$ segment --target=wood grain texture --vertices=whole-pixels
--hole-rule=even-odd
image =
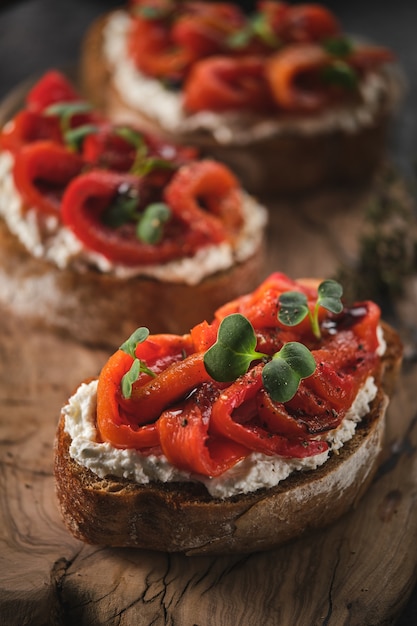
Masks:
[[[415,399],[417,368],[415,345],[408,339],[415,322],[407,317],[406,356],[402,376],[388,412],[387,438],[380,469],[371,487],[357,508],[326,530],[312,534],[274,551],[234,557],[191,557],[127,549],[106,549],[84,545],[71,537],[62,524],[56,500],[52,472],[53,441],[60,408],[80,380],[97,374],[108,356],[104,350],[91,349],[46,331],[31,332],[24,322],[0,310],[0,626],[43,626],[108,624],[122,626],[138,625],[225,626],[245,625],[318,626],[382,626],[394,623],[417,580],[417,517],[415,513],[417,494],[417,405]],[[295,276],[332,276],[343,263],[350,262],[358,255],[358,236],[363,226],[364,207],[369,200],[369,190],[350,190],[311,198],[270,203],[271,219],[268,247],[268,271],[278,269]]]

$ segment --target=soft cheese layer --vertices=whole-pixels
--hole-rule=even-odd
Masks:
[[[129,479],[141,484],[157,481],[167,482],[196,481],[202,482],[213,497],[228,498],[238,494],[249,493],[265,487],[273,487],[296,471],[313,470],[327,461],[330,452],[338,450],[354,436],[357,423],[369,412],[370,404],[377,394],[377,388],[373,378],[369,376],[339,427],[327,435],[329,450],[321,454],[302,459],[290,459],[258,453],[253,453],[217,478],[194,476],[178,470],[170,464],[164,456],[151,455],[147,456],[134,449],[117,449],[107,442],[99,444],[95,425],[97,381],[82,384],[63,409],[65,417],[65,429],[71,438],[70,455],[76,462],[89,469],[102,478],[110,474],[115,476]]]
[[[347,105],[323,112],[319,115],[280,118],[259,116],[247,113],[231,112],[221,114],[205,111],[189,115],[184,109],[181,93],[168,90],[160,81],[143,75],[135,66],[126,52],[126,32],[129,26],[129,18],[126,12],[116,11],[109,16],[104,29],[103,38],[103,49],[106,60],[112,71],[112,83],[124,102],[132,109],[136,109],[167,132],[185,136],[189,133],[200,132],[212,134],[219,144],[249,144],[256,140],[276,135],[289,134],[307,135],[341,129],[346,132],[356,132],[373,124],[377,115],[383,110],[393,109],[401,96],[402,86],[397,75],[391,76],[392,72],[370,72],[360,84],[361,104]]]
[[[5,221],[9,229],[34,257],[45,259],[62,269],[69,268],[81,271],[92,269],[121,278],[127,278],[135,276],[146,276],[169,282],[194,285],[216,272],[228,269],[237,263],[242,262],[251,257],[260,248],[267,219],[266,210],[252,197],[242,191],[244,223],[240,234],[233,246],[227,242],[202,248],[192,257],[183,258],[160,265],[126,266],[115,264],[102,255],[87,250],[71,231],[61,225],[58,219],[53,216],[45,216],[34,208],[25,208],[15,186],[12,173],[13,157],[9,152],[1,152],[0,157],[0,215]]]

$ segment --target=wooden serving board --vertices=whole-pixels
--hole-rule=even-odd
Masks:
[[[330,527],[311,534],[278,549],[263,553],[218,557],[189,557],[129,549],[109,549],[86,545],[74,539],[63,526],[56,501],[52,469],[54,435],[61,407],[81,380],[98,374],[108,355],[107,351],[89,348],[47,330],[33,331],[25,321],[0,312],[0,626],[126,625],[237,626],[323,626],[378,626],[393,624],[409,597],[417,578],[417,516],[415,510],[417,495],[417,367],[414,324],[411,280],[404,307],[395,310],[394,321],[405,339],[406,355],[401,379],[389,408],[386,442],[378,475],[357,508]],[[372,189],[331,192],[296,200],[266,201],[271,211],[266,274],[277,269],[293,276],[335,276],[342,265],[350,267],[360,253],[359,240],[364,228],[364,210],[376,191]]]
[[[180,624],[184,626],[284,625],[373,625],[392,624],[408,598],[417,575],[417,516],[414,509],[417,496],[417,406],[415,395],[417,364],[410,358],[405,360],[402,377],[389,410],[386,444],[380,469],[372,486],[357,508],[332,526],[268,553],[219,557],[189,557],[123,549],[108,549],[85,545],[71,537],[62,524],[55,497],[52,471],[54,434],[60,408],[81,379],[98,373],[108,355],[104,350],[92,350],[48,331],[33,332],[25,322],[0,312],[0,624],[10,626],[33,625],[86,624]],[[364,198],[361,193],[344,193],[303,201],[283,202],[272,206],[267,270],[281,269],[294,276],[321,276],[334,274],[342,258],[352,254],[362,216]],[[408,355],[415,348],[408,343]]]

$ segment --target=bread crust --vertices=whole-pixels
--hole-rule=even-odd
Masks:
[[[111,71],[103,57],[103,29],[113,11],[97,20],[92,24],[83,41],[80,63],[80,84],[87,97],[111,118],[126,122],[136,123],[141,127],[159,135],[170,141],[196,146],[205,154],[226,163],[234,171],[250,192],[266,195],[281,193],[294,194],[322,186],[361,184],[369,180],[385,159],[388,127],[393,112],[401,99],[403,78],[397,68],[392,68],[384,76],[389,85],[387,97],[381,99],[378,110],[370,123],[356,130],[339,128],[306,133],[290,130],[280,134],[272,133],[267,136],[249,141],[244,145],[240,142],[232,142],[226,145],[218,142],[211,134],[194,131],[181,134],[168,132],[138,109],[134,109],[124,102],[113,86]]]
[[[390,327],[383,325],[388,348],[383,360],[377,395],[367,416],[359,423],[354,437],[349,441],[321,467],[313,471],[295,473],[275,487],[224,500],[211,497],[202,485],[187,483],[154,483],[140,485],[128,480],[109,476],[102,479],[73,460],[69,455],[70,437],[64,430],[64,416],[60,417],[55,444],[55,473],[57,493],[64,522],[74,536],[88,543],[120,547],[127,546],[171,552],[183,552],[189,555],[255,552],[273,548],[289,541],[313,529],[320,529],[333,522],[356,505],[370,484],[377,468],[384,435],[385,415],[388,399],[385,390],[391,390],[401,362],[402,348],[398,336]]]
[[[263,270],[265,254],[262,246],[248,259],[233,266],[229,269],[209,276],[196,285],[164,282],[147,277],[119,278],[92,270],[80,271],[59,268],[44,260],[32,256],[0,219],[0,300],[6,309],[20,316],[35,327],[53,328],[64,335],[69,336],[89,345],[116,347],[139,326],[147,326],[154,334],[168,332],[178,334],[187,333],[195,325],[205,319],[212,319],[216,309],[224,303],[224,293],[232,298],[252,291],[258,283]]]

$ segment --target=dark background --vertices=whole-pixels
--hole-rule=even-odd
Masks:
[[[10,1],[0,0],[0,101],[24,80],[41,74],[52,67],[69,68],[76,63],[83,35],[94,18],[109,10],[121,6],[122,1],[106,0],[20,0]],[[415,173],[414,167],[417,162],[417,0],[401,0],[386,2],[379,0],[327,0],[324,4],[336,13],[346,32],[360,34],[382,45],[388,46],[395,52],[406,76],[407,88],[404,102],[394,122],[390,138],[389,149],[391,158],[406,178],[414,183]],[[417,624],[417,591],[416,587],[397,626],[411,626]],[[240,3],[250,9],[254,4],[248,1]]]

